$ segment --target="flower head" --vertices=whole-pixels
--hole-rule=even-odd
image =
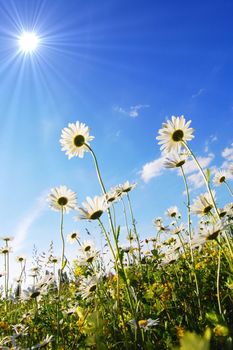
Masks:
[[[211,240],[216,239],[221,232],[224,228],[223,223],[219,220],[218,222],[214,224],[210,224],[204,228],[202,232],[201,237],[205,238],[207,240]]]
[[[17,256],[16,259],[17,262],[22,263],[26,261],[26,260],[25,256],[20,255],[22,256]]]
[[[57,264],[60,260],[60,258],[56,256],[52,255],[50,255],[48,261],[49,263],[53,264]]]
[[[13,240],[13,237],[11,236],[2,236],[1,239],[7,243],[8,243],[8,242]]]
[[[121,184],[117,186],[116,190],[118,194],[118,196],[120,196],[126,194],[135,188],[138,185],[135,183],[129,183],[129,181],[127,181],[123,184]]]
[[[12,248],[10,247],[5,246],[7,247],[0,248],[0,254],[10,254],[8,253],[12,252]]]
[[[119,200],[120,196],[120,194],[118,190],[118,187],[113,187],[115,188],[112,188],[107,192],[105,196],[106,198],[107,203],[112,203],[118,200]]]
[[[68,233],[67,240],[68,242],[72,244],[76,242],[78,239],[79,241],[80,235],[78,232],[74,231],[72,232],[69,234]]]
[[[166,215],[172,218],[179,218],[181,217],[181,213],[180,215],[178,208],[175,206],[168,208],[166,212]]]
[[[225,181],[227,177],[227,172],[223,170],[221,170],[217,172],[214,177],[213,182],[215,186],[218,186],[225,182]]]
[[[164,162],[164,167],[167,168],[178,168],[184,165],[187,159],[188,155],[185,153],[178,154],[178,153],[173,152],[168,158],[167,156]]]
[[[62,150],[65,151],[65,152],[69,159],[75,156],[77,156],[81,158],[83,158],[84,154],[85,151],[89,151],[87,145],[89,145],[89,141],[93,140],[94,137],[89,135],[89,129],[84,123],[80,123],[78,120],[76,123],[69,123],[67,128],[66,126],[62,131],[60,142],[62,147]]]
[[[196,214],[200,216],[208,215],[211,211],[214,206],[213,200],[212,199],[209,193],[205,193],[203,194],[202,194],[196,198],[191,206],[191,212]],[[216,192],[212,191],[214,200],[215,200],[215,193]]]
[[[84,300],[91,297],[95,295],[95,292],[99,281],[99,277],[97,276],[87,276],[89,277],[84,277],[81,281],[81,283],[79,287],[80,294]]]
[[[81,219],[94,220],[99,219],[104,212],[105,211],[107,210],[108,206],[107,202],[106,201],[105,196],[96,196],[92,199],[89,197],[86,198],[86,202],[82,203],[83,207],[80,207],[79,210],[80,214],[77,218],[77,219]]]
[[[76,208],[76,194],[65,186],[61,186],[59,187],[53,188],[48,196],[48,201],[50,202],[50,206],[53,210],[58,211],[64,210],[62,211],[67,213],[71,210]]]
[[[167,121],[167,123],[163,123],[163,127],[159,130],[159,136],[157,136],[158,143],[162,146],[159,148],[163,151],[168,152],[174,151],[179,152],[181,147],[182,142],[185,142],[190,140],[194,137],[192,134],[194,130],[191,128],[189,128],[191,121],[186,122],[184,117],[183,115],[179,117],[172,116],[171,120]]]

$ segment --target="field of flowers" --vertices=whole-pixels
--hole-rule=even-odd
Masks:
[[[188,142],[194,137],[194,131],[183,116],[173,117],[160,128],[157,138],[165,158],[164,167],[173,169],[177,167],[183,177],[186,196],[186,214],[183,218],[176,206],[167,209],[166,218],[157,217],[154,221],[154,237],[140,238],[133,210],[132,193],[137,185],[128,181],[108,190],[105,187],[96,155],[90,145],[93,138],[87,126],[81,122],[71,123],[62,130],[60,143],[68,158],[77,157],[83,158],[86,152],[92,156],[102,196],[88,197],[81,207],[77,206],[76,193],[64,186],[51,189],[48,198],[50,207],[58,213],[57,219],[60,224],[60,232],[61,256],[54,256],[52,243],[47,255],[32,251],[34,264],[27,272],[25,257],[16,256],[21,272],[13,286],[10,275],[11,237],[2,237],[0,276],[3,288],[0,292],[0,349],[37,349],[41,348],[74,350],[79,349],[137,349],[228,350],[232,349],[233,321],[233,204],[230,200],[233,194],[230,185],[233,173],[233,165],[227,170],[219,170],[213,175],[208,171],[203,170]],[[64,217],[66,213],[73,210],[78,220],[96,221],[99,225],[99,234],[104,236],[111,261],[107,264],[103,252],[98,250],[92,241],[83,241],[80,234],[74,231],[68,237],[64,237]],[[189,159],[193,160],[202,175],[206,187],[205,192],[195,198],[191,198],[184,165]],[[230,201],[223,208],[219,208],[214,186],[227,186]],[[65,240],[73,243],[78,255],[73,262],[66,259]],[[127,227],[128,246],[121,246],[121,224]],[[119,224],[117,214],[122,207],[125,222]],[[27,281],[33,281],[32,285]]]

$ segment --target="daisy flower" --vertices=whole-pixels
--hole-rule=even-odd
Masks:
[[[47,335],[46,338],[39,343],[31,347],[31,350],[33,350],[41,348],[46,347],[46,345],[47,345],[53,341],[53,335]]]
[[[92,296],[94,296],[94,292],[96,291],[99,280],[100,279],[96,276],[89,276],[87,277],[82,279],[79,288],[80,294],[83,299],[86,299]]]
[[[202,232],[202,233],[201,237],[205,238],[207,240],[211,240],[216,239],[221,232],[224,228],[224,227],[221,221],[216,222],[218,223],[208,225],[207,228],[206,226]]]
[[[107,203],[112,203],[118,200],[119,200],[120,196],[119,192],[117,187],[113,187],[115,188],[112,188],[107,192],[105,196],[106,196],[106,199]]]
[[[165,152],[169,152],[174,151],[179,152],[181,147],[182,142],[185,142],[190,140],[194,137],[192,134],[194,130],[195,129],[189,128],[191,121],[191,120],[186,123],[186,121],[183,115],[179,117],[172,116],[172,119],[167,121],[167,123],[163,123],[163,127],[158,131],[159,135],[155,138],[160,141],[158,142],[161,146],[160,149]]]
[[[8,253],[12,252],[12,248],[10,247],[6,247],[8,246],[1,248],[0,250],[0,254],[10,254]]]
[[[105,196],[96,196],[92,199],[89,197],[86,198],[86,202],[82,203],[83,207],[81,207],[78,209],[80,213],[80,215],[76,218],[77,220],[81,219],[94,220],[99,219],[104,212],[105,211],[108,209],[108,205],[106,201]]]
[[[120,196],[124,194],[126,194],[135,188],[138,185],[135,183],[129,183],[129,181],[127,181],[123,184],[121,184],[117,186],[116,190],[118,194],[118,196]]]
[[[68,157],[70,159],[73,157],[77,156],[81,158],[83,158],[84,154],[84,152],[89,150],[87,146],[88,144],[89,146],[89,141],[93,140],[94,138],[95,137],[89,135],[89,129],[84,123],[80,123],[78,120],[76,123],[69,123],[67,128],[66,126],[62,131],[60,142],[62,147],[62,149]]]
[[[95,248],[94,242],[90,241],[91,240],[87,240],[85,241],[81,244],[81,246],[79,250],[83,253],[89,252],[96,249]]]
[[[7,243],[10,241],[12,241],[14,238],[11,236],[2,236],[1,239]]]
[[[23,291],[22,299],[25,300],[34,299],[38,297],[41,293],[41,290],[35,286],[31,286],[33,287],[28,287],[27,289]]]
[[[214,177],[213,182],[215,186],[218,186],[225,182],[225,181],[227,177],[227,172],[223,170],[221,170],[217,172]]]
[[[181,217],[181,213],[180,215],[178,208],[175,206],[168,208],[166,212],[164,213],[169,217],[175,218],[179,218]]]
[[[61,186],[59,187],[53,188],[48,196],[48,201],[50,202],[50,206],[53,210],[58,211],[62,210],[67,213],[71,210],[76,208],[76,194],[65,186]]]
[[[60,261],[60,258],[56,256],[51,255],[48,260],[49,263],[56,264]]]
[[[17,262],[21,263],[25,261],[26,261],[26,260],[25,256],[17,256],[16,259]]]
[[[200,216],[208,215],[211,211],[214,206],[212,199],[209,193],[206,193],[202,194],[196,198],[190,208],[192,213],[194,213]],[[213,197],[215,201],[215,191],[212,191]]]
[[[187,159],[188,155],[185,153],[177,154],[179,153],[174,153],[167,157],[166,158],[164,162],[164,167],[167,168],[178,168],[184,165]]]
[[[72,232],[69,234],[68,234],[67,238],[67,242],[71,243],[72,244],[79,240],[80,236],[80,234],[78,232],[74,231]]]
[[[92,263],[97,257],[98,256],[98,252],[95,250],[89,250],[91,251],[82,252],[78,258],[77,257],[77,261],[78,265],[82,266],[88,264]]]

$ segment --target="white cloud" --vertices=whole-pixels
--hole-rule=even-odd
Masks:
[[[233,143],[229,146],[231,147],[226,147],[222,152],[222,157],[226,159],[228,161],[233,161]]]
[[[29,231],[29,230],[33,224],[39,217],[45,208],[46,206],[46,200],[47,192],[43,191],[43,193],[36,199],[35,204],[26,214],[17,225],[15,232],[16,232],[15,237],[13,241],[13,245],[14,251],[16,251],[20,249],[23,243],[26,238]]]
[[[119,106],[115,106],[114,109],[117,112],[127,115],[132,118],[135,118],[139,116],[139,111],[142,109],[151,107],[149,106],[151,105],[143,104],[137,104],[139,105],[130,106],[129,108],[125,109]]]
[[[159,157],[161,158],[156,159],[153,161],[145,164],[140,172],[141,177],[144,182],[147,183],[153,178],[162,175],[164,168],[164,162],[165,158],[163,157]]]
[[[205,89],[202,88],[198,90],[198,92],[192,95],[192,98],[196,98],[200,96],[200,95],[204,93]]]
[[[207,152],[205,153],[209,152],[209,145],[218,140],[217,136],[215,135],[210,135],[209,140],[208,138],[205,142],[205,145],[204,152]]]
[[[194,160],[190,159],[185,163],[183,167],[184,169],[185,174],[190,174],[197,171],[197,166]],[[200,164],[202,168],[204,168],[208,167],[214,158],[214,154],[213,153],[209,153],[208,156],[204,157],[197,157],[197,159]],[[182,175],[180,171],[179,173],[181,175]]]

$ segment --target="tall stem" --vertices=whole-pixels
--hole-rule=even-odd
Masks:
[[[218,261],[217,276],[216,286],[217,292],[217,298],[219,311],[220,315],[224,318],[223,314],[222,313],[221,303],[220,294],[219,281],[220,283],[220,273],[221,257],[221,249],[219,249]]]
[[[233,192],[230,187],[228,183],[227,184],[226,179],[224,182],[228,190],[231,195],[232,196],[233,196]]]
[[[129,205],[129,206],[131,217],[133,227],[135,236],[136,236],[138,246],[139,254],[139,260],[141,263],[141,247],[139,237],[136,226],[135,219],[133,213],[132,207],[129,195],[127,192],[127,197]]]
[[[214,207],[216,213],[219,219],[220,217],[220,216],[215,202],[213,194],[210,187],[209,182],[201,166],[196,157],[185,141],[182,141],[182,143],[184,146],[188,151],[191,155],[193,159],[196,164],[202,175],[208,191]]]
[[[59,299],[60,297],[61,282],[62,276],[62,272],[64,268],[64,260],[65,246],[65,242],[63,232],[63,227],[64,215],[64,211],[62,206],[61,210],[61,214],[60,231],[60,235],[62,243],[61,261],[61,264],[59,276],[59,281],[58,294]]]
[[[202,316],[201,313],[201,308],[200,295],[198,282],[196,273],[195,268],[195,264],[194,260],[193,251],[191,243],[192,238],[191,225],[190,205],[190,196],[186,176],[182,165],[181,167],[181,171],[183,176],[186,193],[187,199],[187,203],[188,219],[188,223],[189,241],[190,251],[192,266],[193,273],[195,282],[197,299],[200,313],[200,316]]]
[[[116,267],[117,265],[118,260],[119,262],[122,273],[123,278],[125,283],[126,291],[128,299],[131,309],[132,313],[134,313],[134,306],[132,300],[128,283],[123,264],[120,253],[118,242],[118,238],[116,232],[114,228],[113,222],[110,210],[108,207],[107,212],[110,225],[113,235],[116,251],[115,257],[116,261]],[[85,143],[85,145],[88,149],[92,155],[95,164],[97,176],[104,195],[106,196],[107,193],[101,176],[100,171],[95,153],[93,151],[90,146]],[[118,271],[118,266],[117,268],[117,273]]]
[[[115,253],[114,251],[110,240],[107,232],[106,231],[104,226],[100,219],[98,219],[99,223],[103,233],[104,233],[105,238],[108,244],[114,259],[115,261],[116,259]]]

